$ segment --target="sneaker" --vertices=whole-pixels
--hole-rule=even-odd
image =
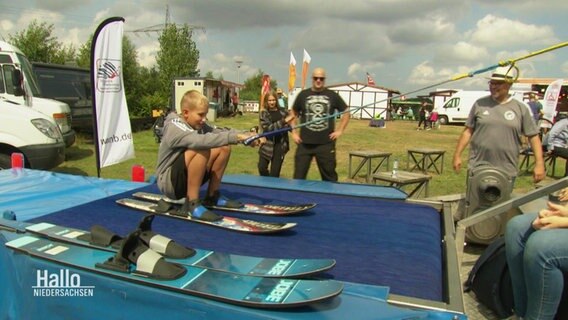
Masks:
[[[207,196],[203,201],[203,205],[210,207],[215,206],[219,207],[234,208],[240,208],[244,205],[240,202],[235,200],[231,200],[225,197],[220,195],[219,191],[215,191],[215,193],[211,196]]]
[[[217,221],[222,219],[222,217],[209,210],[202,205],[200,199],[189,200],[191,201],[186,200],[180,209],[174,214],[184,216],[189,216],[196,219],[211,222]]]

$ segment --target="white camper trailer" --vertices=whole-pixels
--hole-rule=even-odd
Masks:
[[[207,117],[208,121],[215,121],[218,116],[223,116],[229,114],[232,104],[231,102],[223,104],[229,98],[231,98],[235,92],[244,87],[245,86],[233,82],[208,78],[198,77],[181,77],[173,79],[173,87],[171,101],[171,109],[180,112],[180,103],[183,96],[188,90],[195,90],[201,93],[207,97],[209,101],[209,111]]]
[[[175,108],[176,112],[180,113],[180,103],[183,96],[188,90],[197,90],[208,98],[210,102],[210,105],[207,117],[208,121],[215,121],[217,117],[217,107],[221,102],[221,97],[223,96],[221,92],[221,82],[212,79],[200,78],[175,78],[173,82],[173,95],[172,99],[173,103],[173,108]]]

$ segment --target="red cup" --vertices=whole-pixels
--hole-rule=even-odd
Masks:
[[[139,165],[133,165],[132,170],[132,181],[137,182],[144,182],[145,180],[145,170],[143,166]]]
[[[22,169],[24,166],[24,155],[21,153],[12,153],[11,156],[11,167],[15,169]]]

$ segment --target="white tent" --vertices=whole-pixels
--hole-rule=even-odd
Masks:
[[[389,98],[396,94],[400,94],[398,91],[377,86],[368,85],[357,82],[351,82],[353,83],[336,84],[327,87],[329,89],[338,93],[344,100],[349,107],[352,117],[358,119],[369,119],[378,117],[380,118],[389,119],[387,110],[390,104]],[[297,88],[290,92],[288,103],[290,108],[292,106],[296,96],[301,90]]]

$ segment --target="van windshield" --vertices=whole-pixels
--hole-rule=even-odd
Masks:
[[[21,67],[24,74],[24,78],[26,79],[26,82],[30,89],[32,94],[31,95],[35,97],[39,97],[41,96],[41,92],[39,88],[38,82],[33,71],[32,66],[28,59],[23,55],[19,53],[16,53],[21,64]]]

